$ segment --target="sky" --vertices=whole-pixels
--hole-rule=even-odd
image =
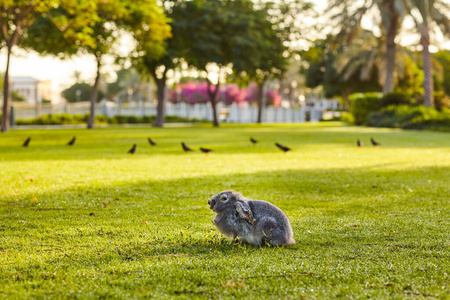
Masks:
[[[55,95],[59,95],[59,92],[75,83],[74,72],[81,72],[81,81],[94,82],[96,64],[95,59],[89,55],[80,55],[70,58],[62,60],[51,56],[40,56],[33,52],[26,52],[15,47],[14,53],[11,59],[10,72],[10,76],[30,76],[40,80],[51,80]],[[112,57],[107,57],[104,62],[103,73],[108,73],[112,79],[115,77],[115,73],[120,67],[113,64],[114,60]],[[400,43],[403,45],[410,45],[416,43],[418,36],[412,35],[401,37]],[[0,71],[4,73],[6,58],[6,52],[4,48],[0,53]],[[327,6],[327,0],[316,0],[312,1],[319,10],[325,10]],[[130,49],[125,46],[131,43],[125,38],[124,43],[121,43],[120,50],[122,55],[126,54]],[[369,29],[373,26],[369,17],[363,19],[363,27]],[[450,40],[444,44],[444,49],[450,49]]]

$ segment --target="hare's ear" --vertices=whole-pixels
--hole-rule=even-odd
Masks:
[[[237,212],[240,218],[247,220],[248,223],[254,225],[256,220],[254,219],[253,218],[251,210],[248,204],[239,201],[234,204]]]

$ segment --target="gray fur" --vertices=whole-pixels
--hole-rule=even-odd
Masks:
[[[249,200],[243,197],[240,193],[231,191],[224,191],[208,199],[209,206],[216,214],[213,222],[220,232],[229,238],[243,241],[253,245],[263,245],[268,244],[274,246],[279,245],[294,244],[293,233],[289,220],[282,210],[268,202],[260,200]]]

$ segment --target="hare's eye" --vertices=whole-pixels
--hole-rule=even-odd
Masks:
[[[221,201],[227,201],[227,199],[228,199],[226,195],[221,195],[220,198]]]

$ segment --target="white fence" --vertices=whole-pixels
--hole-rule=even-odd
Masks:
[[[292,107],[280,107],[276,108],[271,106],[263,109],[263,122],[304,122],[308,121],[315,122],[321,120],[324,111],[328,109],[338,109],[337,105],[327,100],[307,105]],[[14,104],[14,114],[15,120],[20,119],[28,119],[45,114],[56,114],[60,113],[83,114],[89,113],[89,102],[81,102],[77,103],[65,103],[55,105],[47,104],[43,104],[38,107],[32,105]],[[96,106],[96,114],[106,115],[110,117],[117,115],[140,116],[147,116],[156,115],[156,105],[143,102],[138,103],[120,104],[103,101]],[[185,117],[191,119],[212,120],[212,109],[210,104],[199,104],[191,105],[184,103],[173,104],[168,102],[165,107],[165,115]],[[222,121],[237,123],[252,123],[257,121],[257,107],[252,105],[239,105],[235,104],[228,106],[219,103],[218,106]]]

